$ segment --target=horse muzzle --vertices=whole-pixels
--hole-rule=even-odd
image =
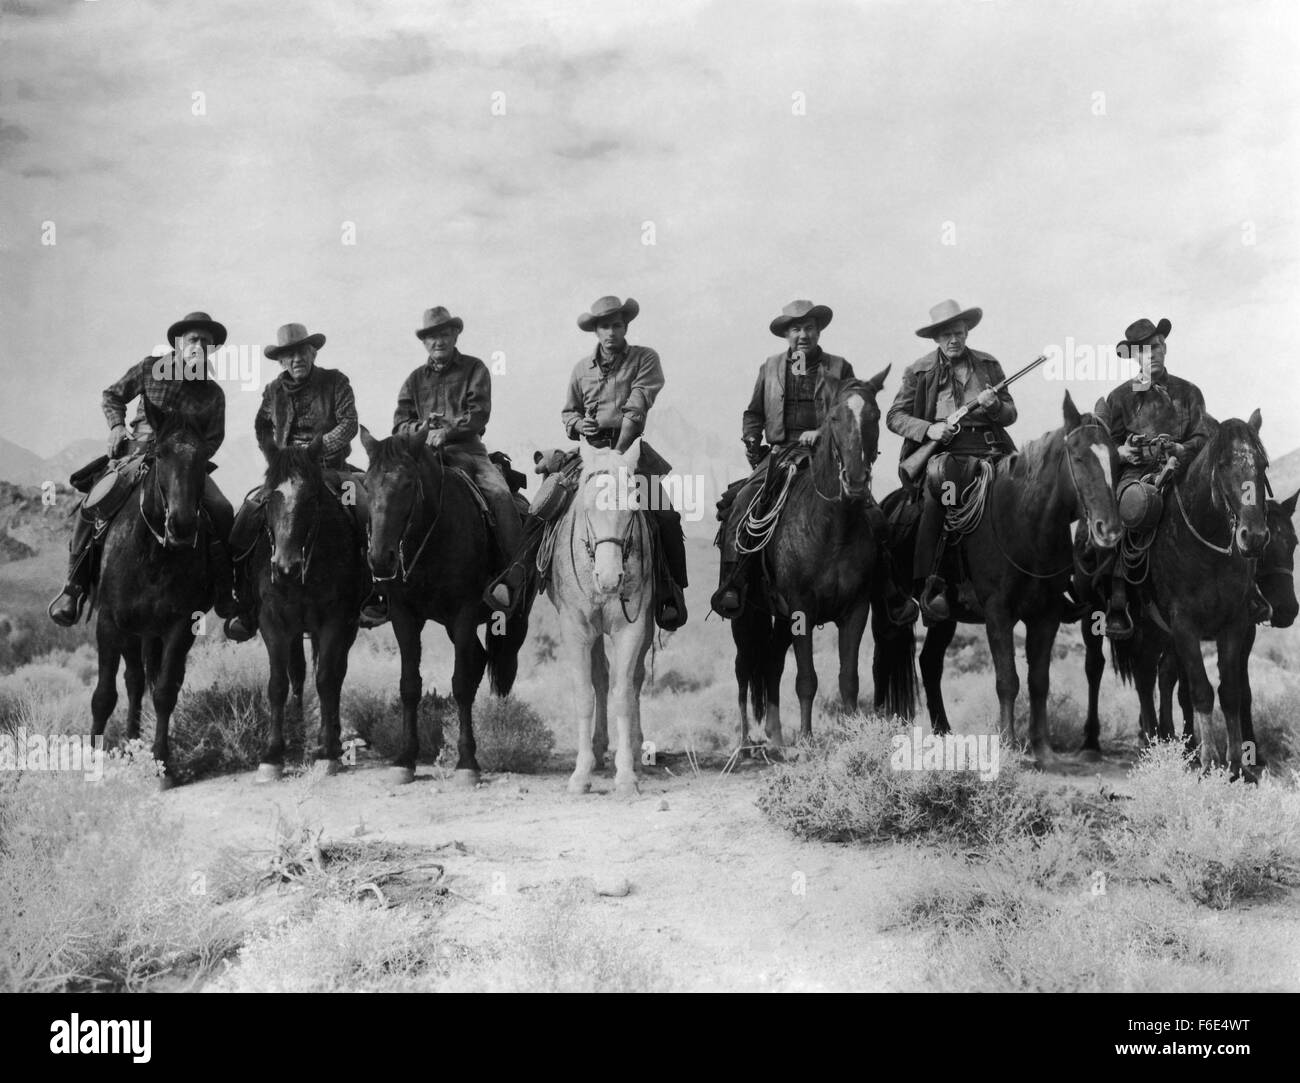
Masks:
[[[1238,550],[1244,556],[1248,558],[1256,558],[1262,556],[1268,544],[1270,537],[1270,533],[1266,526],[1262,529],[1245,523],[1241,523],[1236,527],[1235,538]]]
[[[1101,518],[1089,520],[1089,535],[1092,545],[1099,549],[1113,549],[1118,545],[1122,532],[1118,524],[1112,524]]]

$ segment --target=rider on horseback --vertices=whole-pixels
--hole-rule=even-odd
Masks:
[[[501,469],[491,461],[482,439],[491,415],[492,392],[490,371],[481,359],[460,353],[456,344],[465,324],[461,318],[452,316],[445,307],[437,306],[424,311],[423,326],[415,332],[429,354],[427,362],[412,372],[401,387],[394,416],[393,435],[411,432],[429,424],[426,446],[441,451],[446,464],[460,469],[473,480],[493,514],[498,545],[505,555],[516,552],[524,535],[519,510]],[[387,597],[373,594],[362,610],[362,627],[373,627],[388,620]]]
[[[992,355],[966,347],[966,336],[982,320],[982,308],[963,309],[955,300],[947,300],[930,309],[930,323],[916,331],[917,336],[935,340],[938,348],[908,366],[900,389],[885,419],[889,429],[904,438],[903,460],[927,440],[939,440],[945,449],[930,458],[922,487],[924,502],[917,533],[913,577],[923,615],[932,623],[951,619],[951,609],[944,595],[948,585],[938,573],[943,554],[939,542],[944,526],[946,508],[937,489],[951,485],[960,493],[970,482],[979,459],[996,461],[1016,449],[1005,428],[1017,419],[1017,408],[1007,388],[994,392],[993,385],[1005,379],[1000,363]],[[944,420],[959,407],[973,399],[978,403],[957,431]]]
[[[260,445],[272,439],[279,446],[307,446],[319,433],[322,437],[326,483],[334,493],[340,493],[345,473],[353,483],[349,491],[362,530],[364,522],[362,476],[345,463],[358,427],[358,419],[352,387],[345,373],[315,365],[316,354],[326,341],[324,333],[309,334],[304,324],[288,323],[277,330],[277,345],[264,347],[264,356],[281,364],[282,373],[266,385],[255,421],[255,434]],[[261,485],[247,496],[235,519],[231,534],[231,546],[235,559],[238,614],[224,624],[227,637],[237,643],[250,639],[257,629],[257,607],[248,560],[258,536],[265,527],[265,504],[271,493]]]
[[[561,419],[570,440],[584,439],[590,446],[625,452],[646,428],[647,416],[665,382],[659,356],[653,348],[627,344],[627,326],[639,313],[639,304],[630,297],[624,302],[613,295],[599,298],[577,321],[581,330],[597,334],[597,350],[583,355],[572,370]],[[655,620],[665,630],[675,630],[687,621],[683,589],[688,585],[684,540],[680,516],[667,499],[659,479],[668,469],[667,463],[643,439],[637,472],[650,486],[648,512],[655,521],[666,565],[666,582],[659,583]],[[540,545],[540,533],[533,529],[505,573],[490,585],[483,600],[495,610],[511,611],[527,589],[528,569]]]
[[[199,419],[211,455],[224,441],[225,394],[210,372],[208,356],[226,342],[227,329],[203,312],[193,312],[168,328],[167,338],[175,352],[158,357],[148,355],[102,393],[102,409],[110,427],[106,456],[79,470],[73,480],[86,490],[119,462],[118,455],[125,451],[128,457],[144,456],[152,447],[154,433],[145,415],[145,400],[158,409],[187,411]],[[82,504],[71,541],[67,584],[49,607],[49,615],[59,626],[71,626],[78,620],[90,589],[93,564],[92,545],[96,532],[96,516]],[[232,508],[209,474],[204,483],[203,505],[213,529],[209,534],[209,554],[215,577],[215,608],[218,616],[229,617],[234,611],[231,564],[227,545],[232,519]],[[125,417],[130,402],[138,397],[139,401],[129,437]]]
[[[1116,498],[1126,539],[1132,532],[1149,529],[1152,483],[1143,480],[1154,474],[1176,480],[1212,436],[1201,390],[1193,383],[1166,371],[1166,339],[1172,323],[1163,317],[1157,325],[1144,318],[1130,324],[1115,350],[1121,358],[1139,357],[1144,363],[1141,375],[1114,388],[1097,411],[1097,419],[1109,429],[1123,465],[1116,486]],[[1133,634],[1125,575],[1111,573],[1105,635],[1124,640]],[[1267,605],[1256,587],[1250,605],[1267,620]]]
[[[856,378],[851,365],[844,358],[824,352],[819,344],[820,334],[834,317],[831,308],[798,299],[785,306],[768,327],[774,335],[787,339],[787,350],[767,358],[761,365],[748,408],[744,411],[742,437],[752,472],[730,500],[731,513],[721,532],[721,559],[718,590],[711,599],[712,610],[727,619],[741,613],[741,579],[737,537],[742,517],[766,482],[772,452],[800,445],[812,446],[842,383]],[[892,588],[893,575],[885,574],[886,596],[892,618],[904,623],[916,619],[910,600]],[[873,500],[868,503],[867,517],[878,537],[886,537],[886,520]],[[887,548],[881,548],[884,559],[888,559]]]

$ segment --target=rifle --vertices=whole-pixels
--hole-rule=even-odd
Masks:
[[[904,486],[914,486],[920,481],[929,458],[941,447],[941,440],[926,440],[910,455],[899,463],[899,477]],[[991,386],[991,391],[999,392],[1046,361],[1048,356],[1044,353],[1018,371]],[[946,420],[946,424],[953,426],[959,432],[961,422],[979,403],[973,400],[956,409]]]

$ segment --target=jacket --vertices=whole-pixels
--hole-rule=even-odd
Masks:
[[[935,416],[941,375],[945,367],[940,365],[940,352],[937,348],[910,364],[905,371],[900,389],[886,416],[887,428],[905,439],[900,458],[905,459],[927,440],[928,426],[941,419]],[[986,422],[1010,451],[1016,448],[1005,427],[1016,420],[1017,409],[1008,389],[999,392],[1000,410],[995,420],[987,417],[980,411],[974,412],[973,417]],[[968,347],[967,351],[974,370],[986,389],[1006,378],[999,361],[991,355]]]
[[[761,366],[749,404],[743,415],[742,436],[746,443],[765,435],[769,444],[776,446],[785,443],[786,435],[784,427],[785,369],[788,354],[784,351],[767,358]],[[819,424],[823,421],[835,399],[840,383],[855,378],[851,365],[843,358],[823,351],[820,356],[814,393]]]
[[[318,433],[322,434],[326,467],[337,470],[343,466],[351,450],[351,440],[359,428],[354,395],[347,376],[341,372],[316,365],[300,386],[291,387],[286,374],[282,373],[264,388],[262,401],[255,419],[255,434],[260,445],[270,436],[280,446],[307,445]]]
[[[401,387],[394,416],[393,435],[417,429],[433,413],[443,414],[448,432],[447,443],[452,444],[470,441],[483,436],[490,418],[492,389],[490,373],[482,360],[457,351],[440,373],[428,361],[411,373]]]

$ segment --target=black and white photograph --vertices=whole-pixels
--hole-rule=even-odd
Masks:
[[[581,0],[0,0],[0,991],[38,995],[52,1021],[29,1038],[54,1059],[100,1053],[143,1064],[165,1026],[135,1026],[137,993],[942,993],[945,1017],[989,993],[1200,994],[1183,1006],[1150,994],[1090,1035],[1098,1064],[1151,1056],[1248,1061],[1264,1047],[1252,994],[1300,991],[1300,635],[1294,578],[1300,439],[1295,325],[1300,309],[1300,7],[1288,0],[661,0],[657,4]],[[1062,1023],[1067,1011],[1028,997],[997,1010]]]

